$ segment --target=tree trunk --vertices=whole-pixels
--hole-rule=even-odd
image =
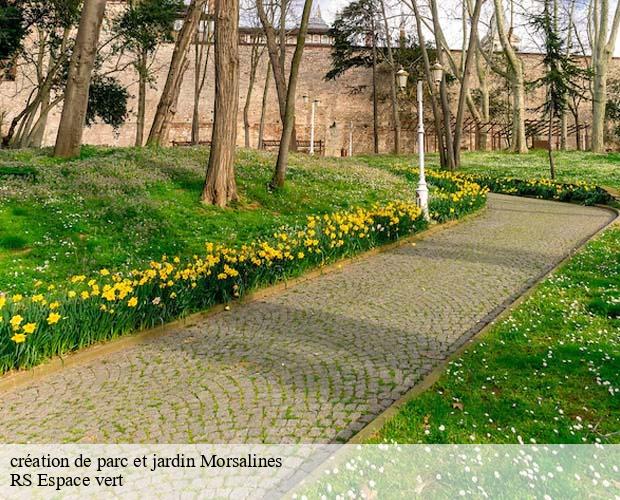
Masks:
[[[237,118],[239,102],[239,79],[240,75],[239,48],[239,0],[218,0],[215,5],[215,45],[214,49],[215,63],[215,104],[211,151],[202,196],[202,203],[225,207],[229,202],[238,200],[234,171],[234,166],[237,132]]]
[[[433,115],[436,137],[436,144],[440,157],[440,165],[444,168],[448,166],[446,155],[445,138],[444,134],[440,133],[442,128],[441,119],[441,110],[437,102],[434,89],[434,83],[432,78],[430,60],[425,39],[425,29],[422,24],[422,19],[417,0],[411,0],[411,5],[415,19],[419,45],[421,50],[424,67],[424,74],[430,93],[430,101]],[[418,144],[418,148],[423,148],[425,144]]]
[[[512,150],[517,153],[523,154],[528,152],[527,140],[525,133],[525,87],[522,71],[520,74],[514,75],[515,79],[511,82],[513,97]]]
[[[554,114],[553,111],[550,111],[549,116],[548,144],[548,152],[550,171],[550,176],[553,181],[556,177],[555,168],[555,163],[553,153],[552,134]]]
[[[372,97],[373,103],[373,131],[374,153],[378,155],[380,151],[379,142],[379,126],[378,103],[377,65],[377,57],[376,36],[374,30],[374,18],[373,21],[373,31],[372,35],[373,39],[372,46],[372,75],[373,93]]]
[[[455,169],[454,142],[452,132],[452,128],[451,109],[448,96],[446,75],[444,70],[439,89],[439,96],[443,119],[443,134],[443,138],[445,142],[445,153],[444,151],[446,165],[451,171]],[[437,48],[437,58],[441,66],[445,68],[444,56],[440,36],[441,31],[440,20],[436,0],[430,0],[430,4],[436,44]]]
[[[273,178],[270,184],[271,188],[280,188],[284,186],[290,145],[295,122],[295,112],[296,90],[299,70],[303,55],[310,16],[313,0],[305,0],[296,46],[291,64],[286,103],[286,110],[279,150],[278,158]]]
[[[148,146],[159,146],[164,138],[168,124],[170,112],[177,100],[185,72],[188,66],[187,61],[187,56],[189,45],[194,37],[199,23],[202,16],[203,8],[207,0],[192,0],[188,8],[181,31],[179,33],[175,44],[166,82],[159,101],[147,142]]]
[[[576,132],[575,131],[576,137],[576,147],[577,151],[581,151],[585,149],[582,144],[582,137],[580,127],[581,127],[580,120],[579,111],[577,106],[575,107],[571,106],[570,108],[573,116]]]
[[[43,97],[39,116],[32,129],[27,141],[26,147],[40,148],[42,145],[45,132],[47,125],[50,110],[56,105],[59,100],[58,98],[52,103],[50,100],[50,94],[46,93]]]
[[[270,62],[268,62],[266,71],[264,88],[263,92],[260,122],[258,134],[258,149],[261,150],[264,148],[264,133],[266,118],[268,102],[269,89],[270,85],[271,71]]]
[[[454,165],[456,169],[460,166],[461,144],[461,139],[466,102],[468,97],[471,71],[474,60],[477,41],[477,37],[478,23],[481,11],[483,0],[476,0],[473,14],[471,18],[471,24],[470,35],[465,60],[462,66],[462,77],[455,125],[454,148]]]
[[[258,68],[262,55],[259,45],[260,41],[259,37],[254,37],[251,55],[249,80],[243,113],[244,121],[245,147],[249,149],[251,147],[250,132],[250,128],[251,126],[249,116],[250,106]]]
[[[264,9],[263,0],[256,0],[257,11],[264,32],[268,53],[275,82],[281,120],[283,128],[286,116],[286,112],[288,89],[285,73],[286,39],[285,26],[281,21],[278,39],[276,36],[276,31],[273,26]],[[291,141],[288,141],[291,151],[296,151],[297,147],[296,126],[293,124]],[[281,8],[283,12],[285,12],[287,1],[280,0]]]
[[[386,45],[388,62],[390,74],[390,90],[392,109],[392,115],[394,130],[394,143],[393,151],[395,155],[399,155],[401,151],[400,141],[401,137],[401,129],[398,100],[395,64],[393,53],[388,21],[385,5],[385,1],[381,0],[380,3],[386,39]]]
[[[54,156],[67,158],[79,155],[82,141],[82,136],[88,103],[90,82],[96,55],[99,37],[107,0],[86,0],[83,6],[74,48],[69,69],[64,104],[59,126]]]
[[[192,125],[191,138],[192,144],[197,145],[200,141],[200,99],[205,84],[208,67],[212,37],[211,30],[211,25],[209,21],[203,30],[203,34],[199,42],[195,44],[195,67],[194,90],[194,97],[192,119]],[[203,7],[203,13],[208,12],[208,3],[205,3],[205,7]]]
[[[605,152],[605,114],[607,98],[607,64],[604,57],[600,57],[600,59],[595,67],[593,79],[592,112],[592,124],[591,147],[592,152],[601,153]]]
[[[178,103],[180,96],[180,91],[183,81],[183,77],[180,78],[175,81],[176,86],[172,91],[173,100],[168,113],[161,129],[161,144],[167,144],[170,142],[169,137],[171,125],[178,109]],[[190,63],[189,58],[186,56],[183,61],[183,67],[182,65],[181,75],[184,75],[188,68]]]
[[[504,6],[502,0],[494,0],[496,25],[498,30],[498,35],[508,67],[507,75],[513,94],[512,138],[512,142],[511,147],[514,152],[521,153],[527,153],[528,149],[525,134],[525,89],[523,63],[512,45],[509,33],[506,28],[506,24],[504,16]]]
[[[136,126],[135,147],[142,147],[144,140],[144,129],[145,125],[146,103],[147,81],[147,54],[143,52],[139,57],[138,67],[139,81],[138,102],[138,106]]]
[[[592,131],[591,148],[593,152],[601,153],[605,151],[605,116],[607,97],[607,89],[608,67],[614,51],[620,28],[620,2],[616,2],[615,11],[611,27],[609,29],[609,0],[594,0],[593,21],[594,33],[591,37],[592,51],[592,64],[594,72],[593,81],[592,116]]]

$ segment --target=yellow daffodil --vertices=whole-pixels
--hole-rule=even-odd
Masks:
[[[25,342],[27,336],[21,333],[15,333],[11,338],[11,339],[14,343],[19,344]]]
[[[28,323],[24,325],[23,328],[24,333],[28,334],[32,334],[36,329],[36,323]]]
[[[10,323],[11,325],[14,330],[20,329],[19,328],[20,326],[23,321],[23,317],[20,315],[15,315],[11,318]]]
[[[133,308],[137,306],[138,302],[137,298],[136,297],[132,297],[127,303],[128,307]]]
[[[47,323],[50,325],[56,324],[61,318],[60,314],[52,312],[53,313],[50,313],[47,319]]]

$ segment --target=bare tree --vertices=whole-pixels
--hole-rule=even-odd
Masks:
[[[394,131],[394,140],[393,151],[395,155],[399,155],[401,151],[401,125],[400,120],[397,88],[396,75],[396,65],[392,47],[392,40],[386,8],[384,0],[380,0],[381,13],[385,38],[386,48],[386,58],[390,74],[390,92],[392,108],[392,116]]]
[[[263,91],[261,111],[259,128],[258,135],[258,143],[257,145],[258,149],[263,149],[264,141],[264,134],[268,102],[269,91],[271,80],[271,76],[272,72],[271,69],[270,62],[268,62],[265,77],[265,81]]]
[[[192,0],[187,10],[183,25],[177,37],[165,85],[159,101],[147,142],[148,146],[159,145],[164,142],[169,127],[171,115],[175,114],[175,109],[184,75],[189,65],[188,54],[189,45],[194,38],[200,21],[202,17],[205,4],[208,0]]]
[[[292,0],[278,0],[270,4],[267,11],[265,0],[256,0],[257,13],[264,32],[270,63],[274,78],[278,100],[281,120],[284,128],[284,123],[286,119],[286,112],[288,89],[288,84],[285,71],[286,59],[286,48],[288,35],[286,29],[286,23],[288,11],[292,4]],[[293,124],[291,141],[287,141],[292,151],[296,151],[297,147],[295,124]],[[279,26],[277,30],[274,26],[276,17],[276,7],[278,7],[278,22]]]
[[[251,126],[250,121],[250,109],[252,96],[256,80],[258,68],[265,48],[261,44],[261,35],[257,33],[252,35],[252,39],[249,74],[249,79],[243,113],[245,141],[245,148],[251,148],[250,131]]]
[[[194,56],[194,97],[192,119],[192,125],[191,140],[194,145],[199,144],[200,140],[200,99],[205,86],[213,35],[212,31],[211,14],[208,1],[203,8],[203,18],[207,18],[196,37]]]
[[[284,186],[290,145],[295,122],[295,112],[296,90],[299,71],[304,51],[309,21],[313,0],[305,0],[304,7],[297,37],[297,42],[294,54],[292,59],[288,85],[282,134],[280,144],[279,152],[274,175],[270,184],[271,188],[280,188]]]
[[[421,10],[417,0],[409,0],[409,4],[413,12],[417,31],[418,39],[424,67],[424,75],[428,86],[431,99],[430,100],[434,122],[435,130],[438,131],[437,136],[437,144],[440,156],[440,162],[443,167],[447,166],[445,140],[444,134],[438,132],[442,130],[442,114],[441,109],[437,102],[437,91],[434,85],[431,68],[431,62],[425,36],[425,28],[423,24],[423,19]],[[418,147],[424,147],[419,144]]]
[[[224,207],[230,202],[238,199],[234,170],[234,166],[237,132],[237,120],[239,100],[239,0],[217,0],[215,4],[215,43],[214,47],[215,65],[215,104],[211,151],[202,196],[203,203]]]
[[[494,0],[494,24],[502,50],[501,54],[506,63],[506,68],[501,67],[493,58],[494,36],[489,39],[491,48],[488,55],[481,45],[479,39],[477,42],[480,49],[478,53],[483,55],[487,63],[492,70],[507,81],[512,93],[512,134],[511,149],[518,153],[527,153],[528,149],[525,131],[525,79],[523,62],[512,43],[513,25],[512,16],[514,0],[510,0],[511,23],[507,24],[505,16],[505,8],[503,0]]]
[[[54,152],[55,156],[68,158],[79,155],[82,141],[82,134],[85,123],[91,77],[96,55],[99,37],[107,0],[85,0],[82,11],[74,49],[70,63],[64,103]]]

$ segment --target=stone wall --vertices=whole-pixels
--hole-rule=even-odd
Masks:
[[[364,69],[352,70],[336,81],[326,81],[325,76],[331,64],[331,46],[311,43],[306,48],[299,81],[297,107],[297,128],[299,140],[309,140],[310,130],[311,103],[314,98],[320,99],[316,120],[316,139],[325,141],[327,155],[340,155],[342,149],[348,149],[349,129],[353,123],[353,153],[372,153],[372,86],[371,71]],[[132,112],[126,124],[116,133],[107,125],[95,125],[85,130],[84,142],[89,144],[123,146],[133,145],[135,134],[135,118],[137,87],[137,75],[130,66],[120,77],[133,97],[130,103]],[[0,116],[4,112],[2,130],[5,131],[12,116],[24,107],[32,86],[32,75],[27,75],[21,67],[15,80],[0,82]],[[186,141],[190,139],[194,81],[194,66],[190,63],[182,88],[177,110],[172,122],[169,141]],[[169,43],[159,48],[153,68],[156,75],[147,95],[146,135],[150,126],[166,76],[173,46]],[[389,95],[389,73],[383,68],[379,73],[380,143],[381,151],[390,151],[393,143]],[[250,106],[251,146],[256,148],[267,62],[266,51],[262,57]],[[211,53],[206,83],[201,102],[201,140],[210,139],[214,93],[213,58]],[[244,145],[243,111],[249,79],[251,46],[242,43],[240,48],[241,62],[240,109],[238,119],[238,145]],[[404,102],[401,111],[403,125],[402,142],[404,151],[414,151],[416,142],[415,107],[414,102]],[[274,83],[271,78],[266,120],[265,139],[280,139],[280,120]],[[528,92],[527,106],[530,118],[539,118],[540,112],[536,110],[544,97],[544,89]],[[58,106],[50,115],[44,141],[46,145],[53,145],[61,110]],[[529,80],[541,72],[540,55],[524,55]],[[583,103],[582,121],[590,122],[589,103]],[[614,60],[612,74],[618,74],[618,60]],[[466,134],[463,145],[469,148],[470,138]],[[302,95],[310,96],[308,104],[303,104]],[[290,47],[288,60],[292,57],[292,47]]]

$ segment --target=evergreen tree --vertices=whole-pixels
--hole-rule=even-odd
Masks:
[[[543,12],[532,16],[532,24],[543,40],[543,64],[545,68],[545,72],[543,76],[533,82],[534,86],[546,88],[546,99],[539,109],[543,111],[548,118],[548,149],[551,179],[555,179],[555,164],[553,155],[552,134],[555,118],[561,117],[565,112],[568,106],[568,100],[571,96],[583,94],[583,90],[579,83],[588,72],[577,66],[566,49],[566,41],[562,38],[557,15],[557,9],[551,4],[551,0],[545,0]]]
[[[24,25],[24,15],[22,3],[15,0],[0,0],[0,62],[10,58],[17,52],[21,45],[26,32]]]

